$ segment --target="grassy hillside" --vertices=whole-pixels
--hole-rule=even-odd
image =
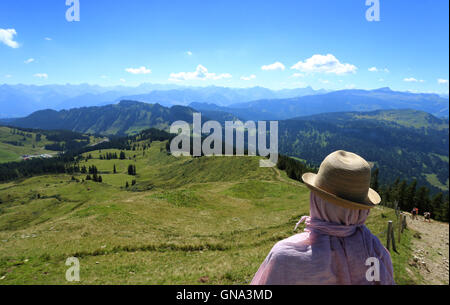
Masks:
[[[360,112],[330,113],[298,118],[280,122],[279,133],[279,148],[281,153],[307,160],[315,165],[319,165],[324,158],[332,152],[340,149],[354,152],[360,155],[380,169],[380,177],[381,183],[393,183],[397,178],[410,180],[417,179],[419,185],[424,185],[430,187],[434,193],[442,191],[448,192],[448,178],[449,132],[448,119],[440,119],[423,112],[411,110],[381,110],[370,112]]]
[[[152,127],[164,130],[168,130],[171,124],[176,121],[180,120],[188,122],[192,122],[193,109],[189,107],[181,106],[164,107],[159,104],[151,104],[128,100],[124,100],[119,103],[105,106],[76,108],[68,110],[57,111],[53,110],[43,110],[35,112],[25,118],[21,118],[11,121],[10,124],[14,126],[29,128],[36,128],[50,130],[55,130],[64,129],[82,133],[86,133],[108,135],[130,135],[137,134],[141,131]],[[219,111],[208,111],[204,113],[204,121],[211,120],[215,120],[220,122],[236,120],[237,117],[228,113]]]
[[[73,147],[94,144],[101,141],[102,138],[89,135],[84,135],[75,133],[68,131],[49,131],[30,129],[24,129],[0,126],[0,163],[13,162],[20,161],[22,156],[27,155],[31,156],[45,154],[54,155],[59,154],[57,150],[50,148],[55,147],[60,147],[66,145]]]
[[[398,178],[411,180],[416,179],[420,185],[428,186],[434,194],[438,192],[448,192],[448,156],[449,134],[448,119],[438,118],[426,112],[405,109],[401,110],[379,110],[368,112],[333,112],[279,121],[279,143],[280,153],[306,160],[316,166],[331,152],[342,149],[354,152],[364,157],[380,168],[380,179],[382,184],[391,184]],[[87,107],[61,111],[45,110],[36,112],[27,117],[11,122],[16,126],[47,129],[65,129],[85,133],[112,135],[132,135],[150,127],[167,130],[172,122],[180,120],[191,122],[194,109],[182,106],[164,107],[158,104],[150,104],[132,101],[123,101],[117,104],[98,107]],[[209,105],[203,111],[203,122],[213,119],[222,122],[236,119],[235,115],[221,111],[219,106]],[[389,91],[371,92],[375,95],[393,94]],[[15,157],[4,153],[2,158],[9,161]],[[286,110],[291,116],[296,115],[290,108]],[[408,99],[414,96],[407,95]],[[248,107],[242,110],[249,111]]]
[[[14,126],[29,128],[36,128],[50,130],[57,130],[62,129],[85,133],[109,135],[125,135],[136,134],[143,130],[153,127],[158,129],[167,130],[173,122],[180,120],[192,122],[192,115],[194,110],[188,107],[180,106],[174,106],[170,108],[164,107],[158,104],[151,104],[133,101],[121,101],[120,103],[98,107],[86,107],[60,111],[50,110],[37,111],[26,117],[15,120],[10,123]],[[211,119],[222,120],[233,116],[217,112],[212,114]]]
[[[438,118],[426,112],[409,109],[399,109],[397,110],[380,110],[368,112],[351,112],[327,113],[304,117],[298,118],[302,120],[319,121],[339,123],[342,123],[350,121],[371,121],[385,124],[394,127],[398,126],[416,128],[414,129],[435,130],[448,130],[449,126],[448,118]]]
[[[36,141],[37,132],[22,132],[11,128],[7,127],[0,126],[0,163],[12,162],[20,160],[22,155],[54,154],[56,152],[44,149],[45,145],[55,143],[52,141],[48,141],[43,134],[41,141]],[[20,134],[16,133],[20,132]]]
[[[248,283],[271,248],[276,242],[293,234],[293,227],[300,217],[308,213],[308,190],[304,185],[287,177],[285,173],[272,168],[259,168],[257,157],[176,158],[166,154],[165,143],[153,142],[150,149],[143,151],[142,146],[135,151],[126,151],[126,160],[99,160],[99,156],[116,150],[90,152],[93,158],[81,162],[80,166],[97,166],[104,183],[81,180],[87,175],[74,176],[60,175],[41,176],[0,185],[0,284],[65,284],[65,260],[73,255],[81,259],[81,284],[244,284]],[[407,264],[411,253],[410,245],[411,231],[404,235],[398,254],[393,253],[397,283],[419,283],[421,279]],[[394,211],[380,207],[373,211],[368,223],[369,228],[383,240],[387,221],[395,218]],[[137,176],[133,177],[126,173],[130,163],[136,166]],[[131,187],[132,179],[138,182]],[[125,189],[126,180],[131,185]],[[112,173],[115,164],[117,173]]]

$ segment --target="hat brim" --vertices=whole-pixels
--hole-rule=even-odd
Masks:
[[[381,198],[379,194],[374,190],[370,188],[369,189],[368,195],[364,202],[355,202],[351,201],[341,198],[322,189],[316,186],[315,182],[317,174],[311,173],[305,173],[302,177],[304,183],[311,191],[315,192],[318,196],[327,201],[342,207],[356,210],[365,209],[370,209],[376,206],[381,202]]]

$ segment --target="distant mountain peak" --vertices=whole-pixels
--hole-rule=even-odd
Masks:
[[[393,92],[393,90],[389,87],[384,87],[380,88],[373,91],[386,92]]]
[[[192,120],[192,109],[184,106],[179,106],[168,108],[162,106],[158,104],[151,104],[129,100],[123,100],[117,105],[111,105],[76,108],[58,111],[52,110],[43,110],[35,112],[26,117],[12,121],[11,125],[27,128],[37,127],[37,129],[59,130],[63,129],[75,131],[81,131],[84,133],[92,133],[112,135],[119,135],[135,133],[141,130],[153,127],[163,129],[167,128],[173,122],[179,120],[184,121],[188,121]]]

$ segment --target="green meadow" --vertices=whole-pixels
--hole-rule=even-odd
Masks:
[[[46,139],[45,135],[42,135],[41,141],[36,141],[36,133],[32,132],[24,132],[20,131],[25,135],[14,134],[12,128],[0,126],[0,163],[20,161],[22,155],[54,154],[54,151],[45,150],[45,145],[53,143]],[[20,146],[11,144],[15,142],[22,144]]]
[[[0,126],[0,163],[14,162],[21,161],[23,155],[39,155],[44,154],[55,155],[59,152],[56,151],[45,149],[46,144],[47,145],[59,143],[60,144],[64,143],[64,141],[57,142],[49,140],[46,135],[48,133],[58,134],[60,131],[41,131],[37,130],[29,131],[4,126]],[[87,139],[89,143],[94,144],[103,140],[103,138],[90,135]],[[38,135],[40,135],[40,139],[38,141]]]
[[[96,166],[103,180],[102,184],[85,180],[87,174],[69,175],[46,175],[0,184],[0,284],[70,284],[65,280],[66,258],[76,256],[80,261],[80,284],[248,284],[275,242],[294,234],[295,223],[309,211],[309,191],[304,185],[287,177],[286,173],[273,168],[260,168],[258,157],[232,157],[176,158],[166,153],[165,143],[154,142],[144,151],[141,146],[134,151],[125,151],[126,160],[100,160],[99,156],[111,152],[119,154],[119,150],[90,151],[92,158],[81,161],[80,166]],[[397,284],[421,283],[421,277],[407,265],[411,253],[411,231],[406,230],[397,253],[392,253]],[[387,220],[396,220],[394,211],[383,207],[374,208],[367,225],[385,244]],[[137,176],[129,176],[127,170],[129,165],[136,165]],[[117,173],[112,173],[115,164]]]

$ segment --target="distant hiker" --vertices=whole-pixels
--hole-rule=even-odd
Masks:
[[[343,151],[337,151],[328,156],[321,165],[318,174],[308,173],[303,175],[303,181],[311,191],[310,198],[310,217],[303,216],[296,227],[305,220],[306,226],[305,231],[281,241],[276,244],[258,270],[251,283],[253,285],[286,285],[318,284],[347,285],[354,284],[371,285],[375,284],[394,285],[393,268],[390,255],[376,236],[374,236],[364,224],[369,214],[370,209],[380,203],[381,199],[377,192],[370,188],[371,170],[369,164],[362,158],[355,154]],[[371,264],[374,260],[374,265],[379,267],[378,278],[371,277]]]
[[[429,212],[425,212],[424,215],[424,221],[432,222],[431,221],[431,213]]]
[[[417,219],[418,211],[418,209],[417,208],[413,208],[412,212],[411,213],[413,221],[415,219]]]

